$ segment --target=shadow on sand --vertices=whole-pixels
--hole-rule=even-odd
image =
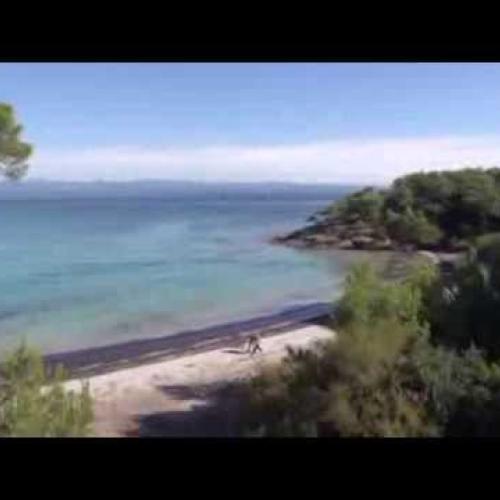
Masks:
[[[244,349],[227,349],[223,351],[223,353],[234,354],[242,355],[249,354],[248,350]]]
[[[169,398],[186,402],[191,401],[190,409],[186,410],[168,411],[139,415],[135,416],[135,430],[127,433],[127,437],[236,437],[241,436],[237,423],[241,421],[240,417],[243,397],[243,385],[237,382],[230,383],[222,382],[218,384],[200,385],[174,385],[157,387]],[[304,326],[312,325],[331,326],[332,319],[328,317],[321,317],[295,323]],[[250,355],[245,349],[235,347],[224,349],[224,352],[237,355]],[[273,331],[268,331],[263,336],[273,335]],[[234,340],[230,343],[239,344],[242,340]]]
[[[230,385],[212,385],[184,386],[180,385],[159,387],[168,397],[180,400],[195,400],[191,405],[191,409],[184,411],[176,411],[156,412],[151,414],[139,415],[135,418],[136,429],[128,433],[127,437],[237,437],[237,424],[242,393],[241,386],[235,383]],[[204,402],[196,402],[200,399]]]

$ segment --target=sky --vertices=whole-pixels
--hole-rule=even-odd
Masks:
[[[365,183],[384,184],[403,174],[414,171],[500,165],[500,64],[496,63],[405,63],[147,63],[0,63],[0,101],[12,104],[25,128],[24,138],[35,145],[29,177],[35,179],[78,181],[100,180],[123,181],[146,179],[247,182]]]

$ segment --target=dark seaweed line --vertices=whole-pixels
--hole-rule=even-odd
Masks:
[[[251,332],[259,330],[263,336],[270,336],[286,330],[292,330],[308,324],[319,323],[327,318],[331,310],[331,303],[317,303],[289,308],[274,314],[257,317],[252,319],[213,326],[197,330],[190,330],[167,336],[136,340],[111,345],[50,354],[43,357],[50,372],[56,365],[61,364],[69,371],[70,375],[92,375],[146,362],[150,363],[161,358],[175,357],[188,352],[198,352],[237,345]]]

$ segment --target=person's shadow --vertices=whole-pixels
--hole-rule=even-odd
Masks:
[[[241,355],[248,354],[248,351],[245,349],[227,349],[223,351],[224,353],[235,354]]]

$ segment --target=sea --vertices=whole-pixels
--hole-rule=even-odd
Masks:
[[[120,343],[129,340],[168,335],[182,331],[268,314],[299,305],[334,300],[340,292],[345,274],[351,262],[342,252],[299,250],[271,244],[270,237],[304,226],[311,214],[356,188],[352,186],[314,186],[279,184],[206,184],[144,181],[131,183],[60,183],[28,181],[18,184],[1,183],[0,191],[0,353],[25,341],[47,353]]]

